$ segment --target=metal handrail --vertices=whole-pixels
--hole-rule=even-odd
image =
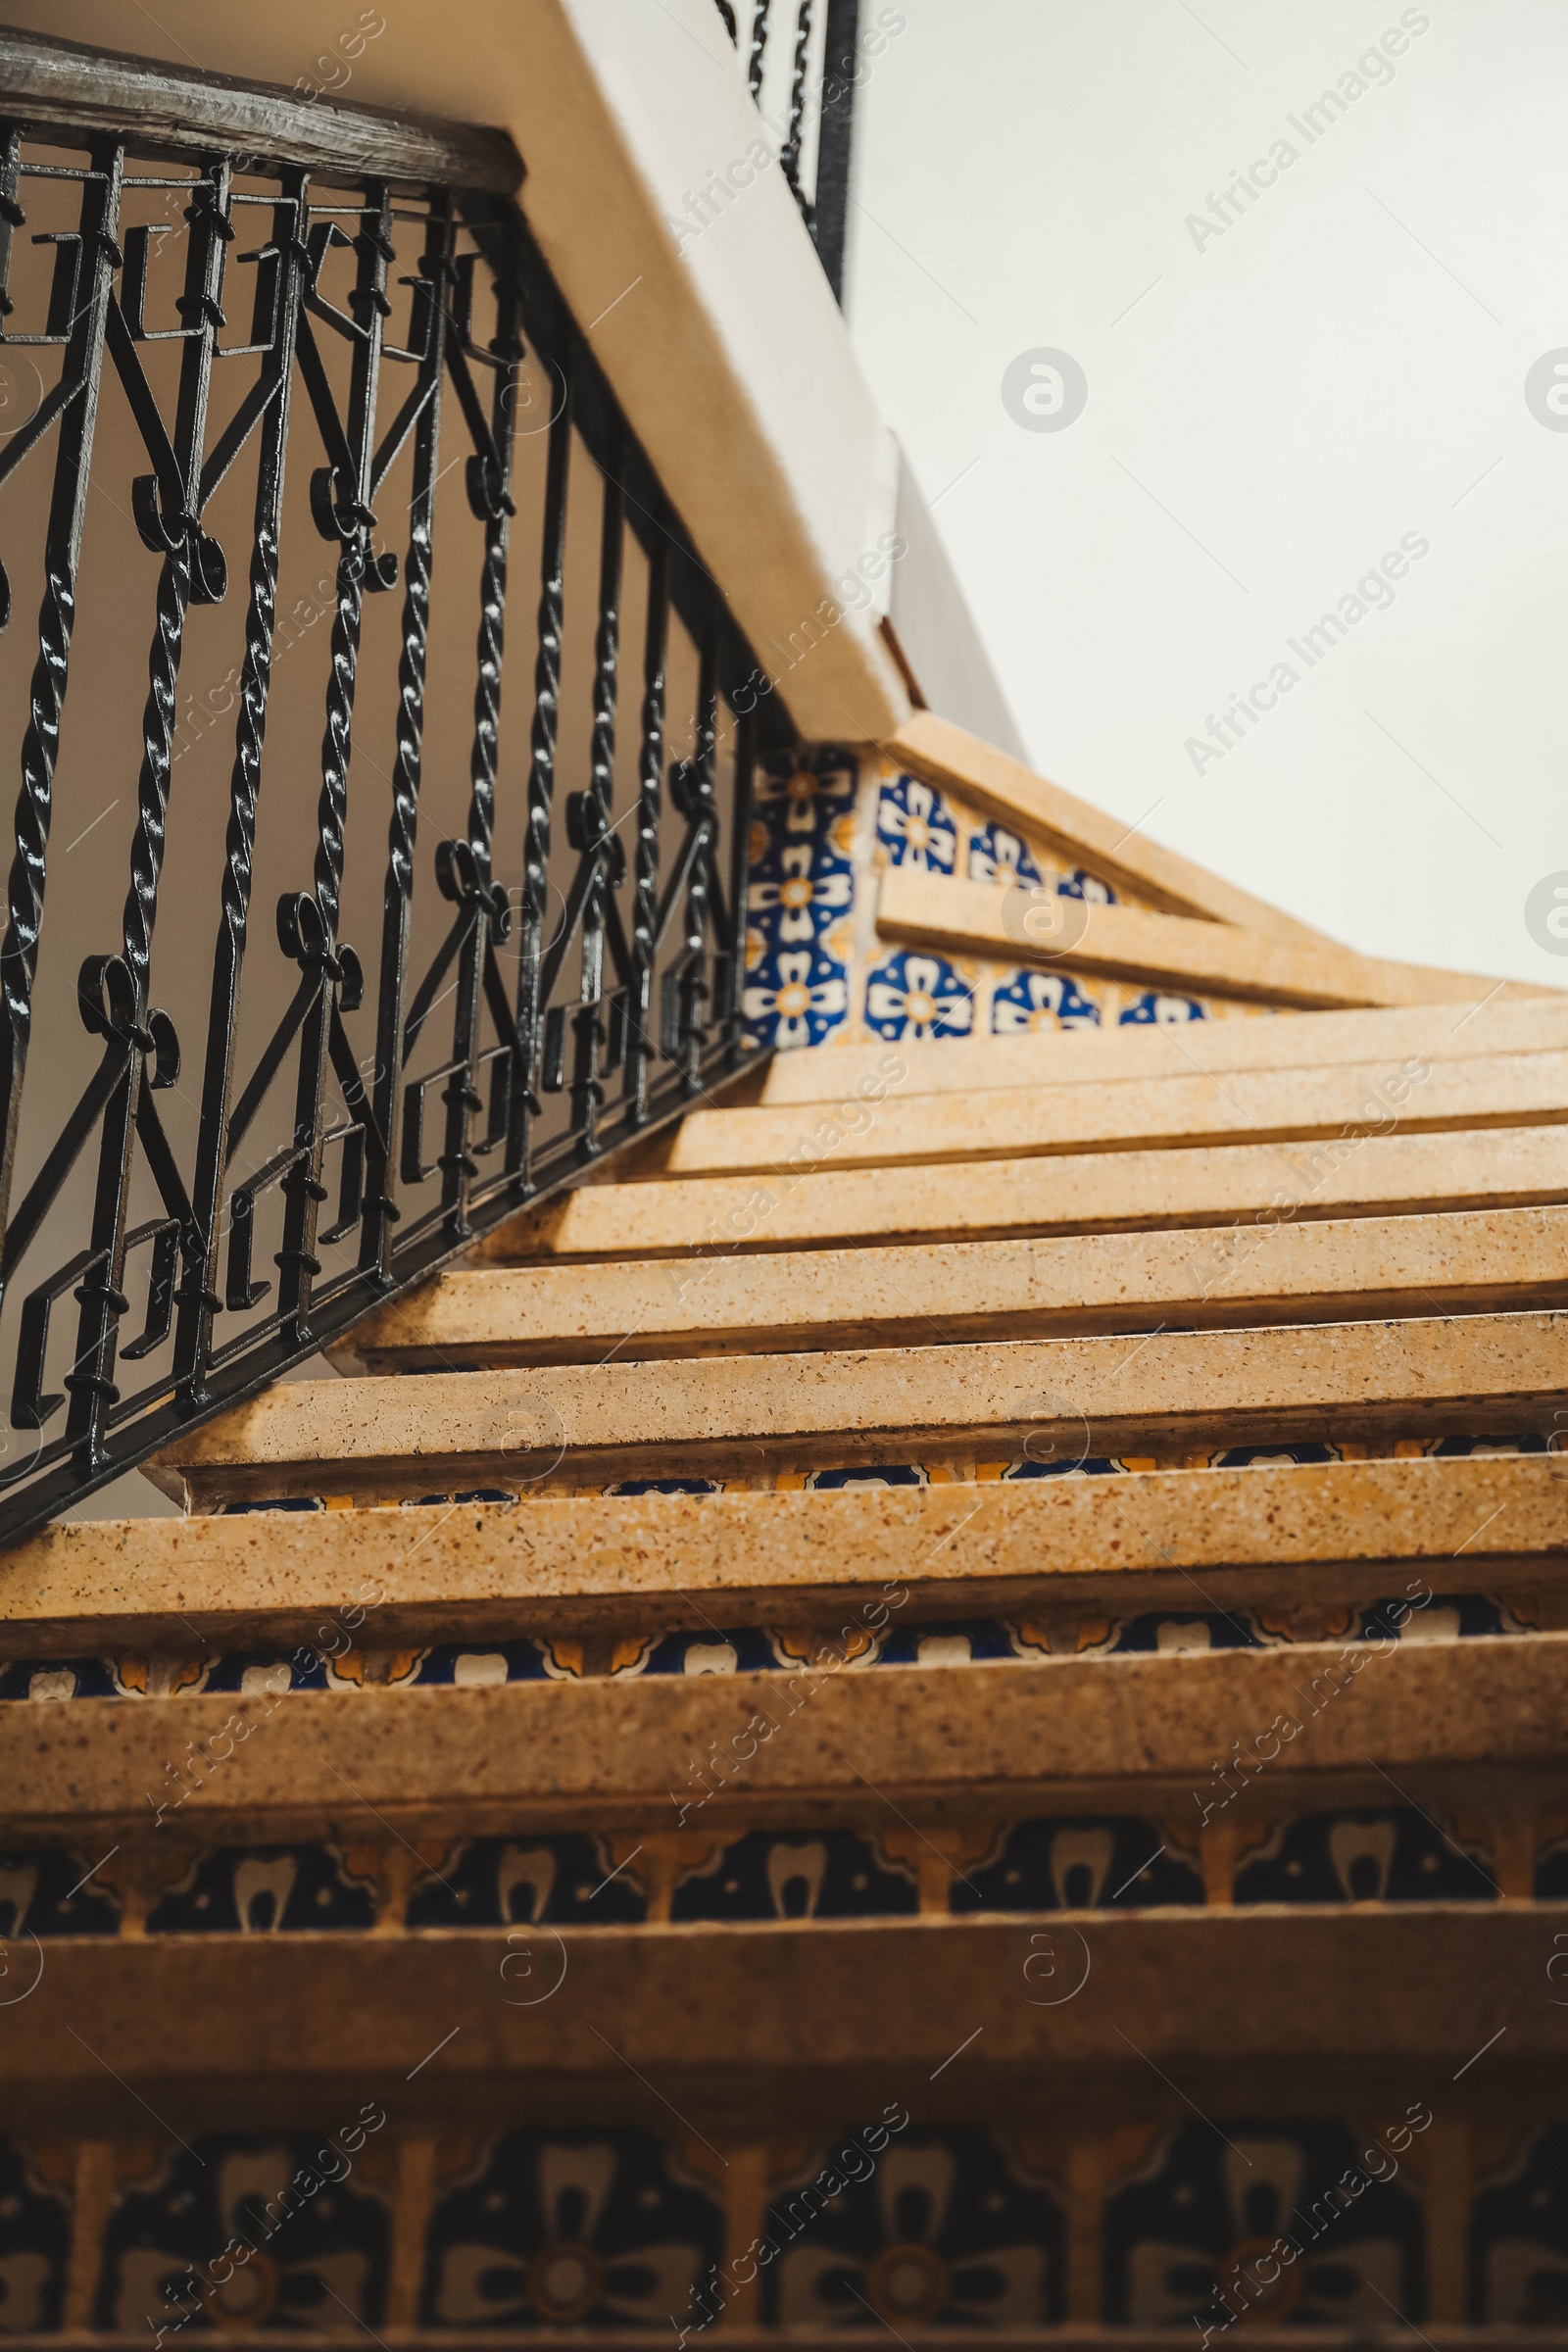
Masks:
[[[498,134],[408,122],[0,32],[0,368],[38,373],[38,400],[0,446],[0,486],[24,501],[52,447],[55,472],[37,528],[43,594],[26,700],[0,974],[0,1341],[16,1366],[0,1484],[0,1538],[33,1527],[311,1353],[498,1221],[665,1120],[742,1063],[741,948],[750,794],[763,727],[783,746],[791,729],[776,695],[754,716],[753,657],[672,511],[514,205],[517,161]],[[50,902],[51,820],[66,775],[112,774],[126,713],[73,678],[73,644],[102,602],[102,572],[82,553],[118,510],[133,523],[151,613],[148,689],[136,744],[93,855],[124,906],[116,941],[90,889]],[[503,717],[509,565],[520,534],[539,569],[526,741]],[[183,670],[192,636],[227,601],[234,689],[219,722],[197,727]],[[266,748],[313,690],[318,669],[322,725],[313,813]],[[295,655],[285,604],[304,531],[329,549],[314,658]],[[623,630],[641,634],[636,758],[616,749]],[[470,715],[456,759],[450,610],[464,601]],[[284,878],[273,946],[250,937],[258,865]],[[205,1034],[198,1080],[181,1087],[180,1032]],[[199,998],[188,985],[188,937],[213,941]],[[346,930],[379,917],[377,951],[363,962]],[[220,851],[200,782],[227,795]],[[87,693],[91,762],[67,717]],[[104,431],[112,402],[127,464]],[[426,681],[444,664],[438,719]]]

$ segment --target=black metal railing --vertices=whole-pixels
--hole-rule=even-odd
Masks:
[[[745,56],[749,93],[780,136],[779,162],[814,242],[836,299],[842,302],[848,218],[855,93],[866,68],[858,38],[859,0],[714,0],[730,39]]]
[[[743,1060],[739,937],[758,728],[788,732],[776,695],[757,719],[732,707],[754,664],[506,193],[520,172],[507,141],[295,101],[3,32],[0,47],[0,476],[8,512],[4,604],[44,580],[36,634],[17,614],[0,645],[0,690],[15,710],[22,760],[0,972],[0,1346],[15,1368],[0,1471],[0,1537],[32,1527],[312,1351],[493,1223],[670,1115]],[[506,670],[509,576],[537,580],[537,625]],[[636,723],[620,723],[625,649],[636,671]],[[276,920],[250,937],[258,896]]]

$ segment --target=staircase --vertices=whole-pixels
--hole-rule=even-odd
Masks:
[[[1511,2345],[1568,2318],[1568,1526],[1560,1433],[1568,1413],[1568,999],[1356,958],[1152,849],[923,715],[888,756],[829,754],[763,782],[752,867],[751,1043],[817,1042],[752,1071],[355,1326],[327,1377],[280,1383],[167,1447],[153,1468],[185,1516],[55,1525],[3,1559],[0,2057],[12,2111],[0,2319],[24,2332],[279,2328],[310,2337],[844,2333],[1149,2341],[1253,2321]],[[1066,913],[1079,925],[1066,963],[1042,929]]]

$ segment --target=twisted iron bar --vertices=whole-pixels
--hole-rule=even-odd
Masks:
[[[812,0],[798,0],[798,9],[788,136],[779,160],[786,178],[809,220],[809,207],[802,196],[800,169],[804,122],[807,68],[812,22]]]
[[[47,850],[75,612],[75,586],[96,422],[107,305],[115,266],[123,161],[119,145],[92,147],[92,170],[82,183],[80,235],[90,273],[88,294],[77,313],[63,354],[61,382],[77,387],[60,419],[56,466],[44,554],[45,587],[38,619],[38,652],[29,682],[27,722],[21,753],[22,783],[14,810],[14,851],[7,881],[8,925],[0,951],[0,999],[4,1004],[5,1034],[0,1043],[0,1286],[8,1282],[13,1268],[2,1249],[10,1205],[47,878]],[[18,142],[13,142],[6,177],[14,181]]]
[[[657,541],[649,564],[636,830],[627,1054],[624,1087],[632,1125],[642,1125],[648,1116],[648,1071],[653,1050],[651,1027],[653,981],[658,943],[658,918],[661,805],[662,796],[666,645],[669,594],[669,560],[663,541]]]
[[[216,141],[193,159],[181,325],[145,319],[148,242],[128,243],[125,288],[115,302],[122,156],[107,145],[80,177],[82,258],[57,257],[51,314],[63,384],[20,432],[58,434],[37,655],[24,745],[8,925],[0,951],[0,1077],[13,1152],[38,960],[49,822],[74,615],[91,432],[104,366],[112,359],[153,465],[131,501],[142,540],[158,559],[121,953],[88,959],[80,1005],[102,1042],[96,1068],[63,1126],[23,1145],[37,1171],[14,1219],[19,1259],[41,1232],[71,1236],[23,1301],[12,1428],[37,1430],[39,1445],[0,1466],[2,1541],[301,1359],[389,1291],[407,1288],[479,1228],[656,1121],[735,1063],[739,1048],[706,1005],[727,1004],[735,943],[714,859],[716,693],[735,697],[754,667],[522,225],[492,200],[432,195],[423,203],[424,244],[405,350],[384,341],[394,219],[384,182],[344,203],[337,188],[313,209],[302,165],[273,168],[275,194],[231,187]],[[211,880],[215,935],[194,1151],[158,1091],[175,1083],[176,1034],[151,1007],[172,943],[155,947],[194,608],[220,600],[223,563],[202,512],[248,444],[256,455],[222,852]],[[294,992],[254,1066],[235,1084],[241,1002],[279,644],[298,642],[279,614],[288,559],[282,495],[297,375],[326,463],[314,468],[314,520],[334,545],[318,786],[311,845],[313,886],[284,898],[278,924]],[[443,386],[454,385],[476,454],[466,462],[469,503],[481,525],[466,834],[437,854],[442,890],[459,904],[445,944],[409,1011],[405,972],[418,897],[417,824],[429,726],[437,486],[459,460],[442,450]],[[499,800],[515,370],[524,342],[563,393],[544,450],[540,576],[523,838],[522,938],[514,993],[497,952],[506,932],[504,894],[493,877]],[[337,936],[360,888],[348,870],[350,760],[375,680],[364,599],[394,584],[371,503],[412,443],[411,501],[396,656],[374,1075],[343,1022],[359,1004],[358,964]],[[563,708],[567,543],[581,530],[570,452],[578,441],[602,488],[598,603],[586,581],[580,628],[592,669],[581,722]],[[624,563],[639,546],[648,565],[636,788],[618,830],[614,804]],[[664,776],[673,618],[704,655],[696,760]],[[265,203],[270,241],[240,259],[257,267],[250,339],[237,342],[219,305],[237,207]],[[217,358],[255,356],[256,378],[210,438],[207,394]],[[413,1060],[427,1015],[455,992],[453,1058]],[[425,1090],[445,1083],[446,1144],[424,1166],[416,1129]],[[0,124],[0,293],[20,145]],[[417,371],[377,443],[381,358]],[[143,339],[172,339],[180,356],[172,418],[164,422],[163,359],[143,369]],[[146,1322],[123,1346],[132,1252],[148,1250]],[[346,309],[329,292],[326,256],[351,241],[336,227],[359,223]],[[471,322],[474,271],[494,281],[496,332],[482,349]],[[272,1192],[268,1228],[279,1280],[256,1283],[257,1201]],[[268,1104],[289,1096],[270,1158],[242,1149]],[[661,889],[667,789],[687,821]],[[119,1367],[167,1348],[138,1393],[121,1396]],[[677,1033],[662,1046],[650,1020],[662,972]],[[164,1215],[128,1232],[128,1211],[151,1182]],[[568,1102],[539,1123],[540,1098],[567,1090],[563,1053],[574,1027]],[[318,1234],[329,1149],[340,1199],[334,1223]],[[51,1341],[50,1316],[72,1291],[80,1315]],[[78,1160],[93,1187],[90,1218],[76,1208]],[[470,1144],[489,1070],[489,1128]],[[603,1079],[623,1061],[624,1075],[608,1107]],[[492,371],[488,419],[472,385]]]

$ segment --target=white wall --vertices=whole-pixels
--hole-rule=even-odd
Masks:
[[[851,325],[880,403],[907,449],[1037,764],[1066,786],[1159,837],[1363,950],[1568,985],[1568,962],[1532,945],[1522,907],[1533,883],[1568,863],[1568,714],[1559,683],[1568,636],[1568,433],[1545,429],[1525,407],[1525,373],[1539,356],[1568,342],[1568,13],[1539,0],[897,0],[906,24],[875,62],[861,101],[850,299]],[[1086,370],[1089,405],[1066,430],[1023,430],[1003,407],[1002,376],[1021,352],[1065,349]],[[1314,669],[1286,649],[1408,532],[1431,550]],[[1403,15],[1428,26],[1313,144],[1286,122],[1336,82]],[[1284,658],[1300,679],[1241,745],[1196,771],[1186,741]],[[1200,247],[1185,219],[1284,135],[1299,152],[1250,212]]]

